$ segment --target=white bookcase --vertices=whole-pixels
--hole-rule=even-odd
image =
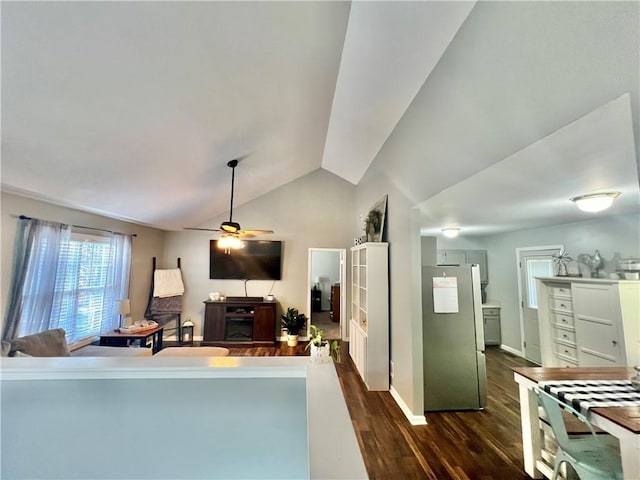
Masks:
[[[373,242],[356,246],[351,249],[352,256],[351,265],[351,302],[349,332],[349,353],[368,390],[383,391],[389,390],[389,313],[388,290],[388,242]]]

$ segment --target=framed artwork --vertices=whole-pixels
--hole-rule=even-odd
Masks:
[[[367,241],[374,242],[380,242],[385,240],[384,234],[387,200],[388,195],[385,195],[371,207],[365,219],[365,230],[367,237]]]

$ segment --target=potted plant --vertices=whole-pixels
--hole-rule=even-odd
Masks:
[[[310,350],[311,359],[312,363],[327,363],[332,355],[338,364],[340,362],[340,346],[337,340],[330,342],[324,338],[324,332],[314,325],[310,325],[311,335],[309,342],[305,348]]]
[[[367,236],[367,241],[376,241],[375,236],[380,233],[381,227],[382,217],[382,213],[379,209],[370,210],[365,219],[365,232]]]
[[[287,341],[289,346],[296,346],[298,341],[298,336],[300,331],[306,323],[307,317],[303,314],[299,313],[298,309],[289,307],[285,313],[281,315],[281,327],[287,331],[288,339]]]

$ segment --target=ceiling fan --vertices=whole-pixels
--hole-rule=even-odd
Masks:
[[[228,162],[226,165],[232,169],[231,193],[230,200],[230,212],[229,221],[222,222],[219,229],[199,228],[193,227],[185,229],[189,230],[222,232],[220,239],[219,246],[228,250],[230,248],[241,248],[244,246],[239,238],[244,237],[252,237],[256,235],[269,234],[274,234],[273,230],[256,229],[246,230],[242,230],[240,224],[233,221],[233,205],[235,174],[235,168],[238,164],[238,160],[235,159]]]

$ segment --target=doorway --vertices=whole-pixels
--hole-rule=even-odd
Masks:
[[[541,365],[540,338],[538,316],[538,306],[536,277],[554,277],[554,260],[553,255],[559,253],[563,247],[559,246],[528,247],[516,249],[518,264],[518,285],[520,305],[520,317],[522,337],[522,350],[526,359]]]
[[[308,261],[308,311],[310,320],[309,324],[315,326],[323,331],[325,338],[330,340],[344,338],[343,334],[345,311],[345,279],[346,275],[345,266],[346,249],[320,248],[309,248]]]

